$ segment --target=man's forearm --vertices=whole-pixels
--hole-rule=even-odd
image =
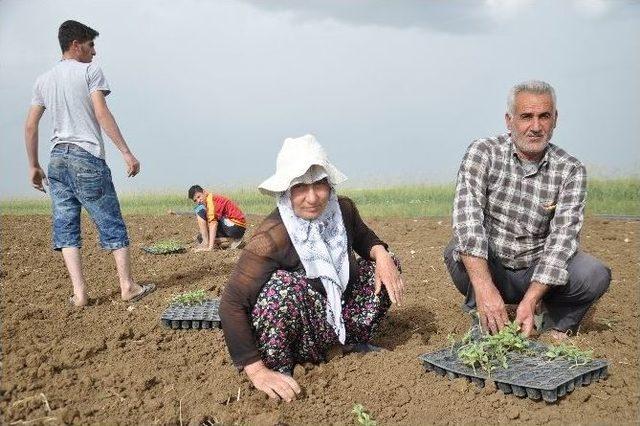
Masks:
[[[218,225],[216,221],[214,221],[209,223],[209,233],[208,248],[212,249],[215,245],[215,239],[217,231],[217,225]]]
[[[44,106],[32,106],[28,112],[25,127],[25,144],[30,168],[31,167],[40,167],[38,156],[38,140],[39,134],[38,130],[39,126],[39,122],[44,112]]]
[[[527,301],[533,304],[537,304],[547,292],[549,290],[550,286],[536,281],[532,281],[525,294],[522,301]]]
[[[122,154],[127,154],[131,152],[124,138],[121,133],[119,128],[113,116],[109,110],[105,108],[105,110],[96,115],[98,121],[101,127],[107,135],[113,142],[115,146],[119,149]]]
[[[495,287],[492,279],[487,260],[483,258],[473,256],[465,254],[460,254],[460,257],[465,267],[473,288],[477,292],[488,287]]]
[[[25,131],[25,142],[28,159],[30,167],[39,167],[38,150],[38,127],[27,127]]]

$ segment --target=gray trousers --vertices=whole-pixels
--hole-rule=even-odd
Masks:
[[[608,288],[611,280],[611,270],[597,259],[585,252],[579,250],[569,259],[567,268],[569,275],[567,284],[560,286],[552,286],[543,298],[546,309],[544,320],[544,328],[551,328],[561,331],[571,330],[575,332],[590,306],[597,301]],[[488,262],[491,276],[505,303],[510,304],[516,304],[521,301],[530,284],[536,263],[527,268],[514,270],[507,268],[502,265],[497,257],[490,252]],[[462,261],[456,262],[453,257],[455,244],[452,240],[444,251],[444,260],[455,286],[465,297],[463,308],[468,311],[476,307],[474,291],[465,267]]]

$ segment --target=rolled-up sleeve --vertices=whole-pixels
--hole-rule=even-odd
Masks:
[[[459,260],[459,254],[465,254],[481,258],[488,259],[488,242],[486,232],[484,228],[484,210],[487,201],[486,197],[488,174],[490,159],[488,149],[481,140],[475,142],[470,145],[463,159],[457,178],[452,220],[453,232],[455,242],[454,259]]]
[[[532,281],[536,281],[550,286],[565,285],[568,280],[567,264],[570,258],[576,253],[579,243],[579,234],[583,223],[586,198],[586,169],[580,164],[573,168],[562,186],[556,205],[555,214],[550,224],[550,232],[546,239],[542,255],[534,270]]]

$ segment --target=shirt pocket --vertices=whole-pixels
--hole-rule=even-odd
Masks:
[[[549,231],[549,225],[555,214],[556,206],[555,200],[541,200],[536,202],[526,220],[525,227],[532,235],[542,237],[548,235]]]

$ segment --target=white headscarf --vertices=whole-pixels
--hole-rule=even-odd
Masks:
[[[327,206],[317,219],[309,220],[303,219],[295,215],[290,198],[290,189],[280,194],[277,204],[281,217],[297,253],[304,267],[308,278],[320,278],[327,296],[326,317],[339,339],[340,343],[344,344],[346,336],[346,331],[342,314],[342,294],[346,289],[349,278],[348,246],[346,231],[336,195],[332,187]],[[318,176],[311,168],[307,174],[312,173],[314,178]]]

